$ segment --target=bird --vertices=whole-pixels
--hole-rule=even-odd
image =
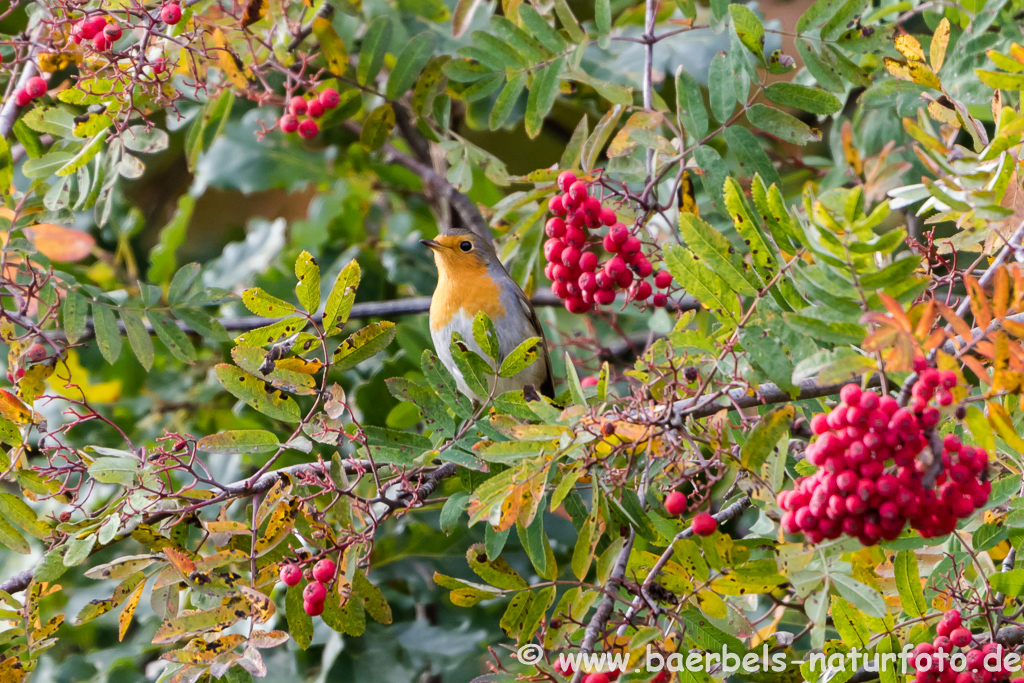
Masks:
[[[525,293],[509,274],[501,262],[490,240],[470,229],[452,228],[435,239],[424,239],[420,242],[432,251],[438,272],[438,281],[431,300],[429,319],[431,336],[438,358],[455,379],[458,389],[473,401],[483,403],[488,397],[478,395],[468,387],[452,358],[451,341],[453,333],[459,333],[467,346],[494,367],[493,362],[474,340],[473,322],[476,315],[482,311],[491,319],[498,336],[500,356],[497,360],[498,364],[522,342],[532,337],[540,337],[539,358],[515,376],[507,378],[492,377],[493,397],[509,391],[523,390],[528,398],[537,392],[554,399],[553,375],[544,333],[535,310]]]

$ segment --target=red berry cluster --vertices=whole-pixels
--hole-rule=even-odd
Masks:
[[[336,570],[336,564],[331,559],[322,559],[315,564],[312,570],[313,581],[309,582],[303,590],[303,606],[306,613],[311,616],[318,616],[323,613],[327,594],[327,585],[334,577]],[[300,567],[294,564],[285,564],[280,571],[280,580],[289,587],[298,585],[302,579],[303,573]]]
[[[311,139],[319,133],[319,127],[314,119],[320,118],[325,112],[338,106],[340,99],[338,92],[333,88],[326,88],[322,92],[308,100],[298,95],[291,98],[288,103],[287,112],[279,120],[279,126],[284,133],[297,133],[304,139]],[[309,118],[299,119],[306,114]]]
[[[915,647],[911,655],[911,663],[916,671],[914,683],[994,683],[1009,680],[1013,683],[1024,683],[1024,677],[1011,678],[1013,670],[1003,655],[1007,652],[1000,644],[991,642],[979,647],[970,647],[974,637],[970,629],[962,625],[962,618],[959,610],[954,609],[946,612],[937,626],[937,635],[932,642],[922,642]],[[964,648],[967,652],[955,653],[957,648]]]
[[[102,52],[109,50],[112,46],[122,35],[122,29],[118,23],[109,20],[103,15],[95,15],[79,21],[74,25],[71,36],[72,43],[78,44],[91,42],[95,50]]]
[[[580,314],[589,312],[595,305],[611,305],[618,290],[627,290],[627,299],[643,303],[650,298],[655,306],[664,307],[668,296],[663,292],[654,293],[651,283],[646,280],[653,275],[654,286],[665,290],[672,284],[672,277],[666,270],[655,274],[651,262],[642,252],[642,243],[625,225],[619,222],[613,209],[603,206],[600,199],[590,195],[590,184],[580,179],[571,171],[564,171],[557,177],[557,184],[564,194],[554,194],[547,206],[554,216],[546,222],[545,232],[549,239],[544,243],[545,274],[552,283],[552,290],[570,312]],[[608,232],[601,240],[589,238],[588,231],[597,229],[608,226]],[[611,257],[601,264],[596,250],[600,245]]]
[[[844,386],[840,394],[842,402],[828,413],[815,415],[810,425],[817,438],[805,451],[808,462],[820,468],[812,475],[799,478],[795,489],[779,493],[778,504],[785,512],[781,524],[786,533],[803,533],[812,544],[844,534],[858,538],[865,547],[898,537],[908,522],[925,538],[951,533],[957,522],[985,504],[992,488],[987,478],[988,455],[984,449],[963,445],[955,434],[946,436],[942,442],[942,469],[931,488],[923,484],[929,465],[917,457],[929,444],[941,417],[939,408],[928,404],[934,399],[941,406],[951,405],[953,398],[950,390],[958,384],[955,372],[924,368],[913,388],[911,405],[902,409],[893,398],[866,391],[854,384]]]
[[[40,98],[47,92],[47,82],[42,77],[36,76],[29,79],[24,87],[16,91],[15,96],[15,100],[18,107],[22,107],[27,105],[33,100]]]

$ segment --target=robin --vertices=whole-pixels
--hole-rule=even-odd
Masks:
[[[494,397],[508,391],[534,389],[549,397],[554,398],[551,363],[546,347],[544,334],[533,306],[523,291],[507,272],[489,240],[470,230],[456,228],[432,240],[420,240],[423,244],[432,250],[438,271],[438,282],[431,301],[430,314],[431,335],[438,357],[455,379],[459,390],[473,400],[480,402],[487,398],[479,396],[469,389],[453,361],[450,348],[452,334],[458,331],[469,348],[491,362],[474,339],[472,329],[474,317],[482,311],[490,318],[498,334],[500,355],[499,362],[529,337],[541,337],[540,358],[515,376],[509,378],[495,377]]]

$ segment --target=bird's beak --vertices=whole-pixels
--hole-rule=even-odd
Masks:
[[[429,239],[421,239],[420,243],[432,250],[437,250],[445,247],[435,240]]]

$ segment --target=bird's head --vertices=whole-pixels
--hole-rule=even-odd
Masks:
[[[433,251],[436,265],[440,271],[450,275],[486,271],[493,262],[501,265],[491,244],[479,235],[469,230],[453,230],[434,239],[425,239],[420,242]]]

